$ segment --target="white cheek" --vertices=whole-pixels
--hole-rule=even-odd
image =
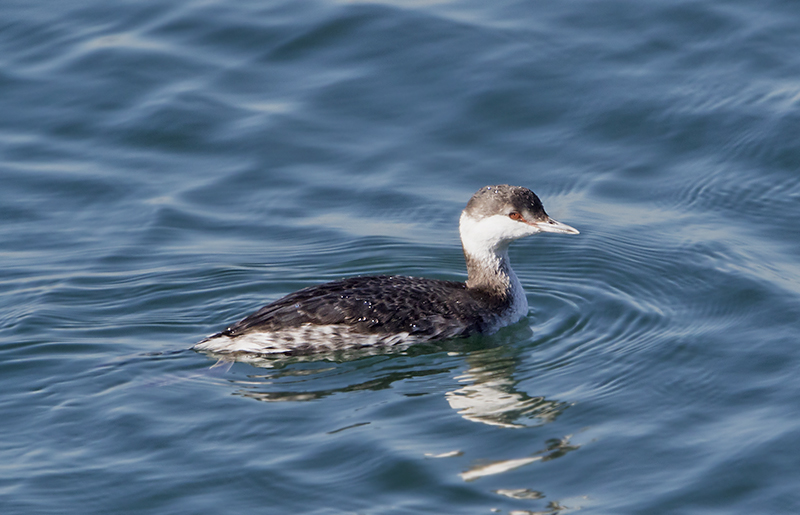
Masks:
[[[462,215],[460,223],[460,228],[465,248],[470,251],[473,245],[484,249],[504,250],[513,240],[540,232],[535,227],[502,215],[495,215],[477,221]]]

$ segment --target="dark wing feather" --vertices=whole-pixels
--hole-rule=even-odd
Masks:
[[[228,328],[220,334],[233,337],[252,331],[274,331],[305,324],[328,325],[346,325],[361,333],[398,333],[403,332],[431,337],[449,337],[481,331],[488,305],[480,296],[468,291],[463,283],[401,276],[352,277],[351,278],[302,289],[266,306]]]

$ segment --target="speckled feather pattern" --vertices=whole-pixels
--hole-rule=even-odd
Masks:
[[[467,265],[468,279],[466,283],[401,276],[356,277],[302,289],[266,306],[221,332],[207,338],[196,345],[195,349],[220,353],[301,354],[355,349],[365,347],[383,347],[471,335],[477,333],[490,334],[505,326],[517,321],[527,313],[528,305],[522,286],[510,266],[507,252],[509,244],[517,239],[541,232],[578,233],[575,229],[550,219],[537,196],[527,188],[505,185],[486,186],[474,194],[461,215],[459,229]]]
[[[492,332],[497,329],[503,314],[509,309],[511,300],[505,296],[490,295],[478,290],[468,290],[464,283],[431,279],[401,276],[372,276],[351,278],[302,289],[266,306],[221,332],[211,336],[195,347],[200,350],[222,350],[223,340],[214,345],[214,339],[226,340],[224,345],[234,350],[253,352],[244,340],[257,340],[262,352],[306,353],[323,346],[327,351],[367,345],[392,345],[401,341],[423,341]],[[242,339],[241,345],[234,345],[232,340]]]

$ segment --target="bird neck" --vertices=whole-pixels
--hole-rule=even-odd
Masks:
[[[476,219],[468,215],[466,211],[460,216],[459,227],[463,252],[465,257],[468,275],[466,286],[472,290],[484,291],[488,294],[506,296],[515,276],[511,269],[508,257],[508,249],[510,241],[498,237],[498,231],[490,219]]]
[[[460,219],[459,228],[468,274],[466,287],[490,304],[511,311],[515,320],[527,313],[528,303],[521,284],[511,267],[508,255],[508,248],[513,239],[504,234],[504,225],[500,219],[476,219],[464,211]]]
[[[466,285],[468,289],[481,290],[494,295],[507,296],[515,282],[519,282],[510,266],[507,249],[503,249],[498,252],[487,248],[485,252],[476,252],[472,249],[464,248],[464,252],[468,275]]]

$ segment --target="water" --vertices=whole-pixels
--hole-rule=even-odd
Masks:
[[[509,513],[796,513],[800,415],[796,393],[800,387],[800,172],[800,6],[790,1],[420,2],[106,2],[80,0],[69,2],[5,2],[0,9],[0,401],[0,512],[5,513]],[[456,229],[459,212],[475,189],[497,182],[534,188],[552,216],[581,230],[580,236],[543,235],[516,243],[510,255],[532,306],[528,319],[491,337],[414,347],[404,353],[221,364],[187,349],[202,337],[297,288],[351,275],[391,273],[463,280],[464,272]]]

